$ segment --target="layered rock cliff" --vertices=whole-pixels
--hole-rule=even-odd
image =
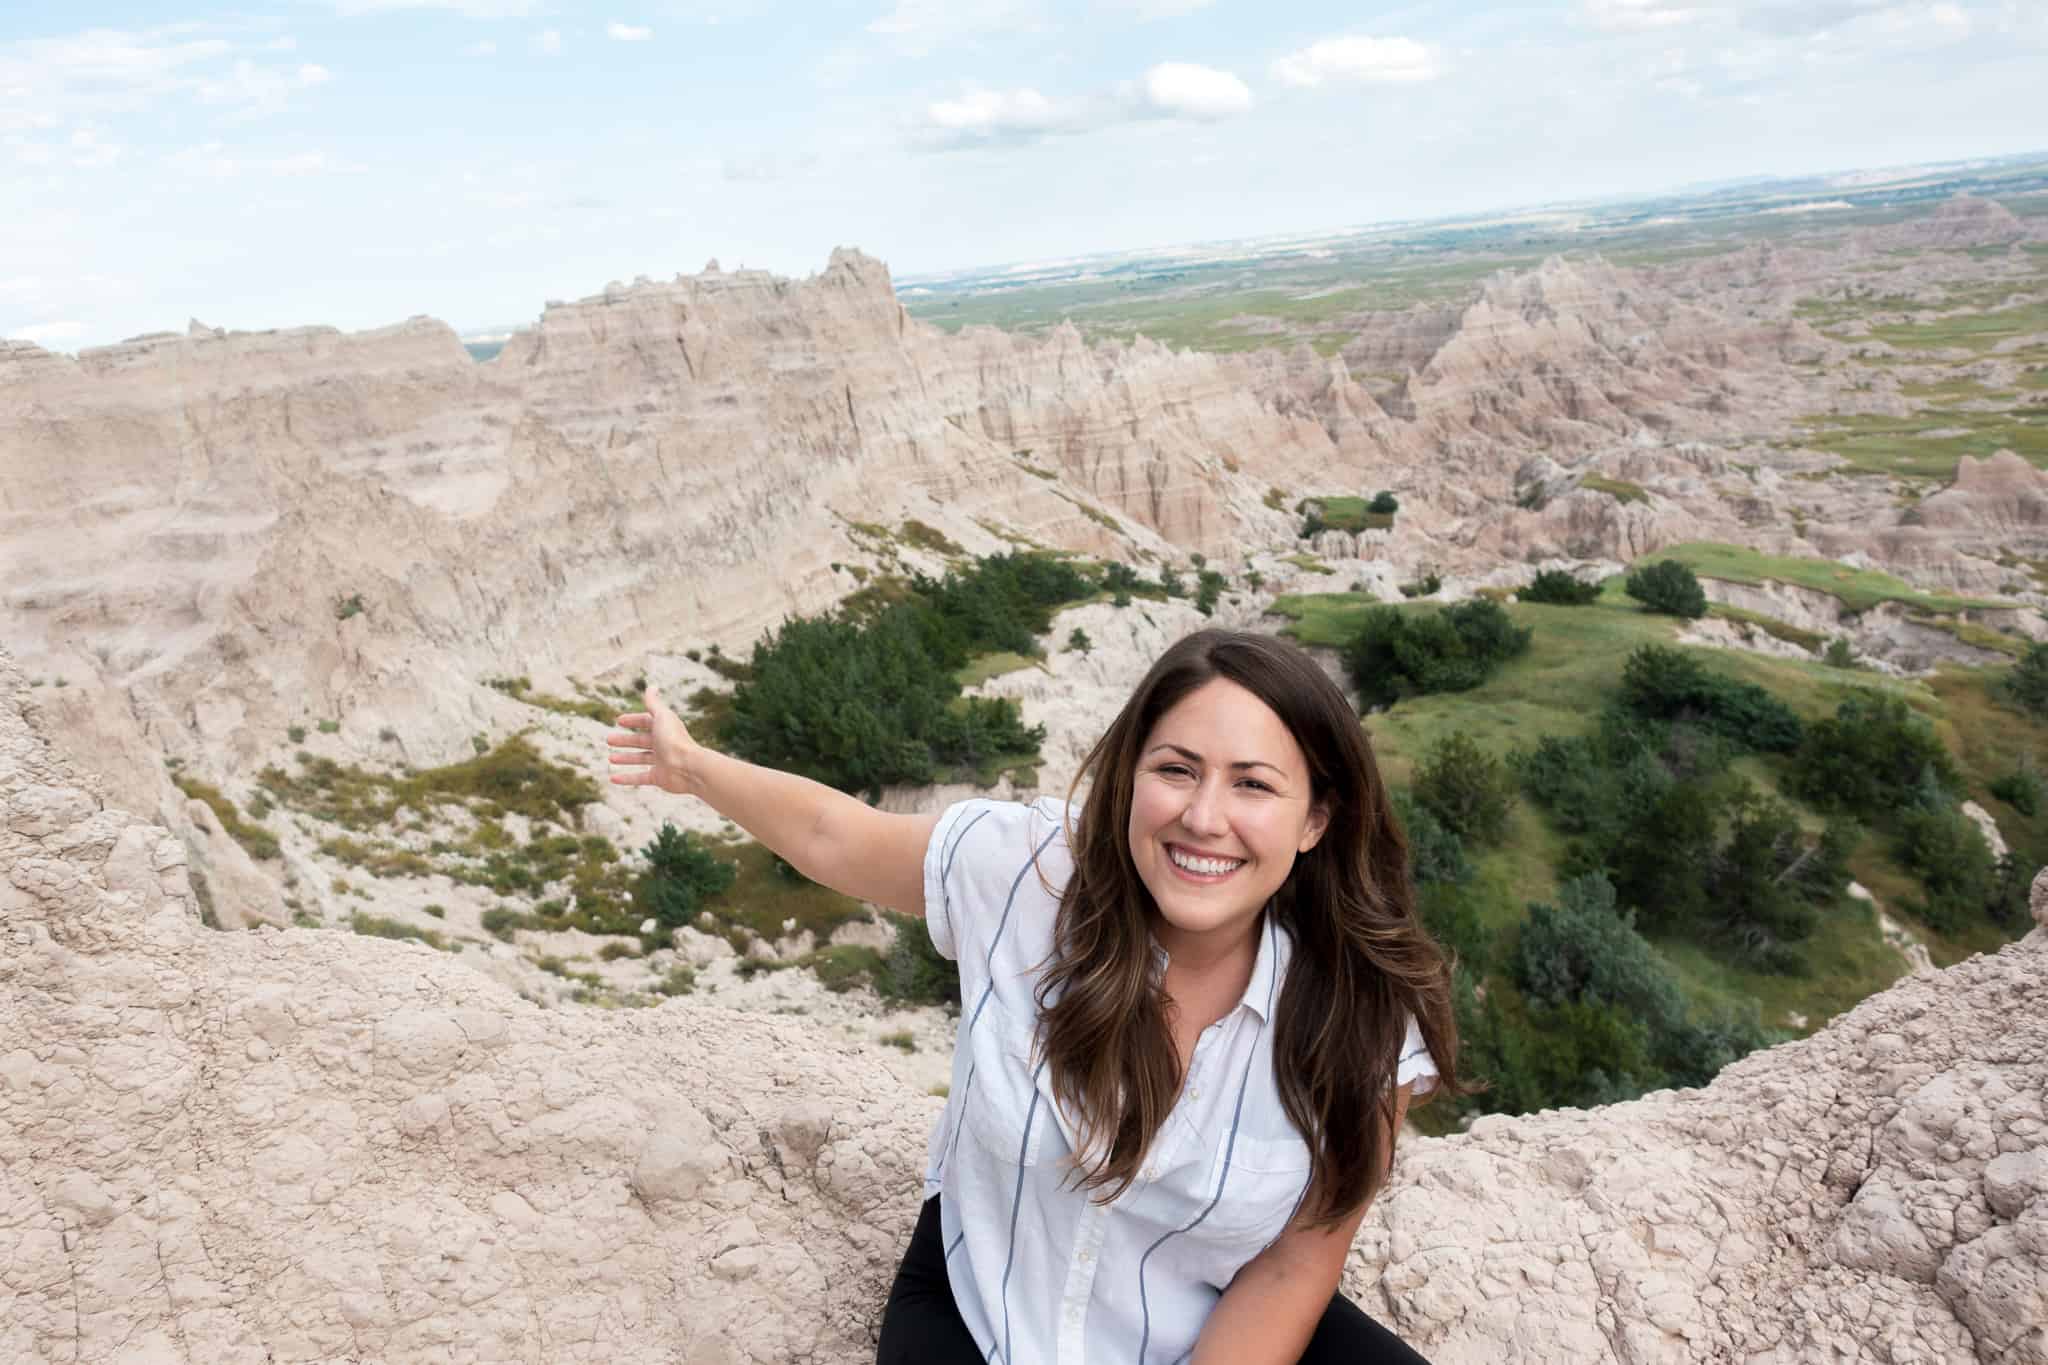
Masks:
[[[22,1362],[615,1361],[848,1365],[869,1359],[880,1302],[915,1211],[924,1135],[941,1102],[909,1090],[822,1025],[673,1002],[650,1012],[543,1011],[431,949],[312,931],[217,932],[199,927],[178,839],[110,806],[58,756],[20,670],[0,654],[0,1276],[0,1358]],[[1910,978],[1806,1040],[1747,1057],[1702,1091],[1662,1092],[1610,1109],[1483,1120],[1461,1137],[1409,1141],[1352,1254],[1345,1287],[1437,1362],[1974,1361],[2013,1365],[2048,1360],[2048,928],[1997,954]],[[2034,887],[2035,918],[2048,926],[2048,873]]]

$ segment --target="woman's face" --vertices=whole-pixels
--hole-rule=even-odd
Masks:
[[[1298,854],[1315,846],[1327,823],[1327,813],[1312,804],[1308,764],[1298,744],[1278,715],[1248,689],[1219,677],[1204,684],[1162,715],[1140,748],[1127,836],[1132,858],[1165,923],[1163,938],[1240,932],[1284,882]]]

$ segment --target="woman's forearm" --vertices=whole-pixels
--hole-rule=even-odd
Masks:
[[[692,751],[685,779],[687,794],[698,797],[813,880],[838,888],[845,874],[842,831],[871,811],[861,800],[799,775],[757,765],[697,745]]]
[[[750,763],[691,744],[682,763],[681,793],[698,797],[790,863],[806,877],[850,897],[916,916],[924,913],[923,862],[938,814],[887,814],[815,780]]]
[[[1203,1326],[1190,1365],[1296,1365],[1331,1301],[1331,1293],[1312,1277],[1287,1278],[1260,1273],[1247,1266],[1225,1291]]]

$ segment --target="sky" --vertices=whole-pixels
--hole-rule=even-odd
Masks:
[[[538,0],[283,0],[266,8],[9,0],[0,9],[0,334],[66,351],[184,325],[377,327],[425,312],[466,331],[532,320],[547,300],[587,296],[612,280],[745,265],[799,277],[821,270],[835,245],[859,246],[903,275],[1104,251],[1456,214],[1737,178],[2048,150],[2048,0],[1605,0],[1384,4],[1366,0],[620,0],[595,7]]]

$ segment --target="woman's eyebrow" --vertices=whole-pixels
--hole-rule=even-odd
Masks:
[[[1180,745],[1168,742],[1156,745],[1145,753],[1147,757],[1161,749],[1168,749],[1192,762],[1199,764],[1204,761],[1201,755]],[[1256,767],[1266,767],[1286,777],[1285,770],[1274,764],[1260,760],[1247,760],[1233,763],[1229,766],[1234,770],[1243,770]]]

